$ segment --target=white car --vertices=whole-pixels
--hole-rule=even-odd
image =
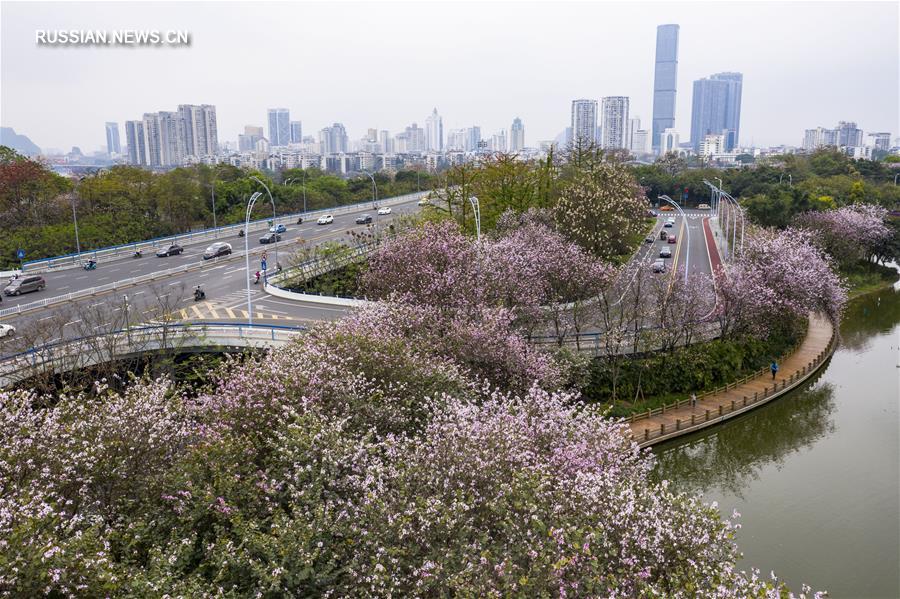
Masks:
[[[380,207],[377,212],[378,215],[387,215],[391,214],[392,211],[390,207]]]
[[[334,219],[335,218],[331,215],[326,215],[322,216],[317,219],[317,224],[320,225],[324,225],[333,223]]]
[[[14,335],[16,329],[12,325],[0,323],[0,338],[6,337],[10,337]]]
[[[424,206],[429,205],[429,201],[427,198],[423,197],[417,203],[418,206]]]
[[[652,272],[657,273],[665,272],[665,263],[663,259],[658,259],[653,262],[652,267]]]

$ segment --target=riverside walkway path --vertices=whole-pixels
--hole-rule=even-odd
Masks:
[[[778,360],[779,369],[774,381],[768,367],[762,369],[736,382],[703,394],[698,395],[695,402],[687,398],[666,406],[631,416],[629,422],[632,435],[641,447],[652,445],[714,425],[764,404],[800,385],[817,371],[830,357],[836,345],[836,332],[830,320],[822,314],[811,314],[806,336],[797,347]]]

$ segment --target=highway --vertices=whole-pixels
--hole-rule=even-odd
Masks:
[[[165,276],[155,280],[0,318],[17,328],[16,336],[22,343],[0,340],[0,356],[10,353],[9,345],[46,343],[160,319],[168,312],[177,320],[247,321],[247,284],[243,237],[232,235],[218,239],[232,244],[234,255],[203,261],[202,254],[212,242],[185,244],[183,254],[164,258],[147,253],[141,258],[123,257],[99,262],[96,270],[88,271],[76,267],[42,274],[48,282],[45,290],[13,297],[4,296],[0,310],[135,277],[196,264],[197,269]],[[259,270],[262,253],[267,251],[269,269],[275,266],[275,246],[258,242],[264,232],[250,233],[248,241],[251,252],[250,270],[254,320],[260,323],[288,325],[339,317],[345,309],[294,302],[269,296],[261,291],[262,284],[252,284],[252,274]],[[289,225],[278,244],[279,260],[286,267],[288,256],[300,247],[301,243],[314,244],[343,239],[349,231],[364,231],[368,226],[355,224],[355,219],[362,214],[371,214],[377,227],[386,227],[394,217],[417,210],[417,200],[412,199],[404,203],[391,205],[392,215],[378,216],[370,205],[356,211],[335,215],[333,224],[317,225],[315,220],[298,225]],[[200,284],[207,296],[205,301],[194,302],[192,292]]]
[[[201,255],[211,241],[186,245],[183,255],[161,258],[150,254],[138,259],[126,257],[100,262],[96,270],[68,269],[45,274],[48,284],[44,291],[16,297],[4,297],[0,309],[67,293],[182,266],[197,265],[198,269],[165,276],[154,280],[0,319],[17,327],[16,342],[0,341],[0,356],[32,346],[132,326],[139,323],[173,319],[180,321],[244,322],[248,320],[244,237],[218,238],[232,244],[235,254],[227,257],[204,261]],[[662,276],[674,276],[678,266],[683,266],[690,251],[690,271],[710,274],[710,262],[702,228],[703,218],[709,216],[709,211],[689,211],[686,220],[671,212],[660,212],[653,230],[654,243],[641,245],[631,263],[631,277],[635,268],[648,268],[662,247],[674,248],[674,257],[666,260],[668,269]],[[262,291],[262,285],[251,284],[253,319],[256,324],[301,325],[340,317],[348,308],[295,301],[271,296]],[[289,226],[278,245],[281,263],[287,267],[287,256],[297,249],[301,241],[312,244],[341,239],[351,230],[362,231],[367,227],[353,222],[361,213],[376,216],[370,205],[355,212],[336,215],[332,225],[316,225],[315,221]],[[259,244],[262,231],[250,235],[251,262],[250,275],[259,269],[262,251],[267,251],[270,268],[275,265],[274,246]],[[387,226],[390,218],[417,210],[415,199],[392,206],[392,215],[379,217],[378,226]],[[676,220],[674,227],[665,229],[678,235],[678,244],[658,240],[664,222],[671,214]],[[195,303],[192,293],[196,285],[202,285],[207,299]],[[691,232],[689,249],[684,229],[689,227]]]

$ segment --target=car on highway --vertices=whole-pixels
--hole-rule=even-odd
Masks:
[[[667,241],[669,244],[673,244],[677,243],[677,237],[675,234],[671,234],[670,236],[669,234]]]
[[[317,224],[319,225],[323,225],[330,224],[334,222],[334,218],[332,215],[328,214],[318,218],[317,220]]]
[[[16,329],[11,325],[3,323],[0,323],[0,338],[11,337],[15,334]]]
[[[9,284],[3,289],[3,293],[8,296],[16,296],[25,293],[43,290],[46,286],[46,280],[40,275],[26,275],[10,280]]]
[[[429,201],[427,197],[422,197],[417,203],[418,206],[424,206],[429,205]]]
[[[380,207],[377,212],[378,215],[387,215],[391,214],[392,210],[390,207]]]
[[[265,235],[259,239],[260,244],[265,244],[274,243],[282,239],[281,235],[273,232]]]
[[[698,205],[698,209],[701,210],[708,210],[710,209],[710,205],[705,203],[702,203]]]
[[[664,223],[664,227],[667,228],[671,228],[674,226],[674,222],[670,221],[668,221]]]
[[[660,259],[656,259],[652,264],[652,271],[655,273],[659,273],[664,272],[666,268],[664,260]]]
[[[156,254],[157,257],[165,257],[177,255],[183,253],[184,249],[183,247],[174,243],[170,245],[162,248],[157,251]]]
[[[208,247],[203,254],[203,259],[206,260],[230,254],[232,253],[232,248],[231,244],[223,242],[217,242]]]
[[[671,205],[665,204],[661,206],[660,206],[659,210],[662,211],[673,211],[674,209]]]
[[[659,257],[662,258],[671,258],[672,256],[672,252],[670,248],[668,247],[662,247],[659,253]]]
[[[364,214],[356,218],[355,221],[356,224],[369,224],[373,222],[373,220],[372,216],[368,214]]]
[[[646,236],[644,242],[650,244],[654,242],[654,236],[652,235]]]
[[[664,230],[661,230],[659,234],[659,239],[664,241],[666,240],[668,236],[668,232]]]
[[[269,228],[269,232],[279,234],[284,233],[288,230],[284,224],[278,224]]]

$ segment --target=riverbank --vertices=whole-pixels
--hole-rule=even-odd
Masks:
[[[900,280],[900,273],[897,268],[893,268],[889,266],[869,262],[860,264],[859,269],[847,274],[846,278],[849,288],[848,299],[853,299],[890,288]]]

